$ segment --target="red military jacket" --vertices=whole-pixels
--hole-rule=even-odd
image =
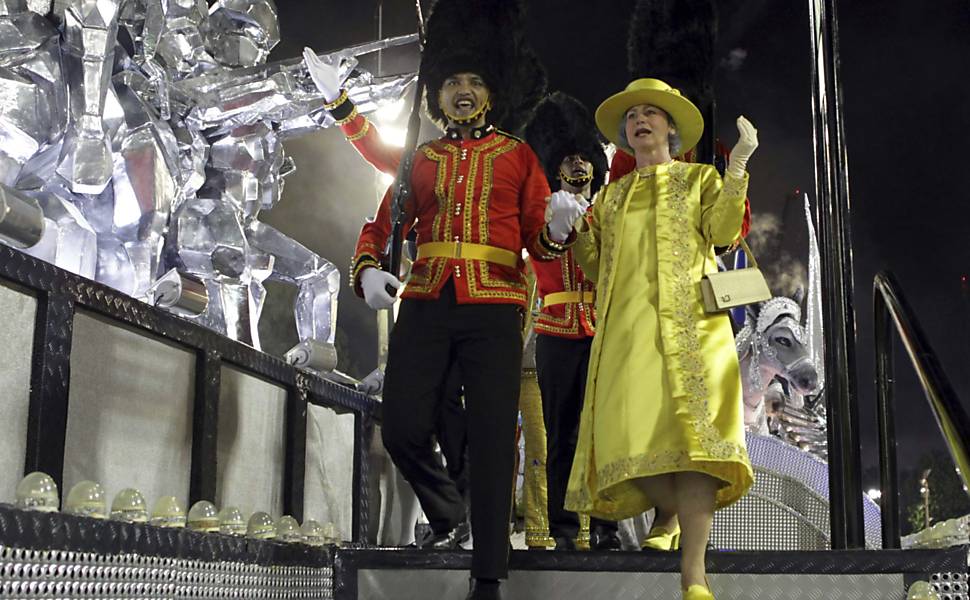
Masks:
[[[541,262],[533,260],[532,267],[536,278],[539,297],[543,299],[543,305],[540,313],[534,323],[534,330],[538,334],[575,339],[580,339],[593,336],[595,332],[595,317],[593,295],[595,291],[595,283],[587,280],[573,256],[572,250],[568,250],[559,260]],[[549,295],[560,292],[578,292],[586,296],[583,301],[548,305],[545,300]]]
[[[358,114],[354,108],[348,116],[338,122],[347,140],[351,142],[365,160],[382,172],[395,175],[402,156],[402,149],[384,143],[377,130],[368,119]]]
[[[402,152],[400,148],[388,145],[382,140],[376,127],[368,120],[355,112],[345,110],[346,115],[340,125],[342,131],[364,159],[380,171],[391,174],[396,173]],[[594,303],[570,302],[551,306],[543,306],[540,314],[536,320],[534,328],[537,333],[562,337],[579,339],[593,336],[595,331]],[[540,297],[562,291],[576,291],[591,294],[595,292],[595,283],[586,280],[570,249],[559,260],[545,261],[531,261]]]
[[[418,147],[412,169],[412,194],[406,214],[406,231],[415,228],[418,247],[427,242],[457,242],[477,244],[503,249],[520,256],[524,247],[535,260],[551,260],[563,254],[568,248],[549,239],[544,216],[549,187],[535,154],[523,141],[489,127],[476,130],[472,140],[462,140],[457,131],[449,131],[446,136]],[[458,303],[513,303],[525,307],[528,293],[523,259],[515,268],[477,259],[433,257],[417,259],[401,298],[434,299],[448,280],[453,279]],[[388,190],[373,221],[364,225],[359,238],[352,270],[352,284],[357,294],[362,295],[357,276],[366,267],[378,267],[390,233],[390,205],[392,190]],[[354,116],[340,124],[344,132],[366,159],[381,170],[393,171],[401,153],[384,145],[365,118]]]

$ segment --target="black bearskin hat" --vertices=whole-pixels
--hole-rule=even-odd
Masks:
[[[488,117],[489,122],[511,133],[519,130],[545,91],[546,74],[537,57],[524,40],[524,11],[521,0],[436,0],[427,19],[425,45],[422,52],[421,73],[426,87],[425,100],[429,116],[441,126],[448,122],[438,103],[438,93],[447,77],[460,72],[471,72],[480,75],[488,86],[491,93],[492,108]]]
[[[608,167],[607,158],[594,121],[586,107],[573,97],[561,92],[555,92],[544,99],[535,110],[535,114],[525,130],[525,139],[537,155],[552,190],[559,189],[559,170],[562,160],[567,156],[578,154],[593,164],[593,179],[591,185],[591,191],[594,195],[603,184]]]
[[[638,0],[633,16],[628,41],[628,65],[631,80],[644,77],[659,79],[680,90],[682,94],[699,106],[708,105],[713,101],[714,71],[714,54],[717,31],[717,16],[713,0]]]

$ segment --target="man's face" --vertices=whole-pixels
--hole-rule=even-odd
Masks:
[[[580,154],[573,154],[565,157],[561,163],[559,169],[561,174],[565,174],[567,177],[575,179],[587,177],[592,175],[593,167],[592,163],[585,160]]]
[[[474,73],[457,73],[444,80],[438,96],[439,105],[447,116],[459,119],[466,119],[481,112],[488,101],[490,92],[482,77]]]
[[[669,149],[669,135],[672,130],[667,114],[661,109],[651,104],[642,104],[630,108],[625,115],[625,131],[628,143],[633,150],[648,151],[667,146]]]

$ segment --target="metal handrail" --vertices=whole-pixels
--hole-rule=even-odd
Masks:
[[[966,490],[970,490],[970,419],[936,355],[931,348],[910,306],[906,301],[894,276],[888,270],[875,275],[873,286],[877,404],[879,430],[882,535],[884,548],[900,548],[900,533],[898,503],[898,488],[894,415],[893,377],[894,357],[892,332],[897,332],[915,370],[929,405],[944,437]]]

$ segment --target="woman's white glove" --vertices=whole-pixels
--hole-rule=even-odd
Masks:
[[[758,142],[757,131],[751,122],[747,120],[744,116],[739,116],[737,120],[737,125],[739,133],[739,140],[731,151],[729,161],[726,172],[733,177],[740,179],[744,177],[747,163],[750,158],[758,146]]]
[[[392,297],[385,288],[390,285],[397,293],[403,283],[391,274],[387,272],[374,267],[370,267],[363,270],[360,274],[361,287],[367,305],[375,310],[387,309],[392,307],[396,299],[396,293]]]
[[[581,196],[562,190],[553,193],[550,198],[546,213],[550,237],[557,242],[564,242],[572,231],[574,224],[589,208],[589,202]]]
[[[329,63],[318,57],[314,51],[306,46],[303,51],[304,61],[310,76],[316,86],[328,102],[332,102],[340,96],[340,86],[339,65],[334,65]]]

